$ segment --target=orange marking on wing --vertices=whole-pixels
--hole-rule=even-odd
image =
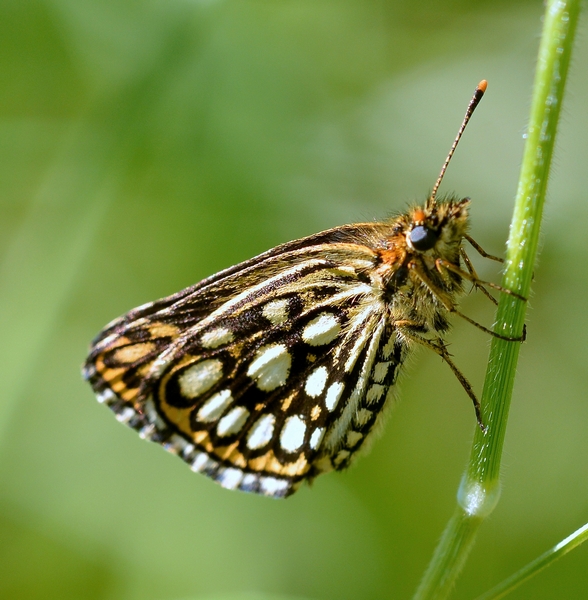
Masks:
[[[139,393],[139,388],[133,388],[127,387],[117,394],[125,401],[128,402],[135,402]]]
[[[310,466],[307,461],[304,455],[301,453],[297,461],[285,464],[282,470],[281,474],[292,476],[305,474],[309,470]]]
[[[201,431],[193,432],[192,437],[195,442],[199,444],[204,445],[205,443],[208,439],[208,432],[204,430]]]
[[[228,460],[233,464],[243,469],[246,467],[247,463],[245,457],[239,452],[235,450],[227,459]]]
[[[186,365],[197,361],[199,358],[191,355],[185,355],[182,359],[177,362],[164,377],[161,378],[158,389],[160,401],[160,407],[161,411],[169,422],[173,424],[183,433],[191,437],[195,436],[190,424],[190,415],[198,400],[194,400],[194,403],[186,408],[180,408],[174,407],[166,402],[166,386],[171,377],[175,375],[176,371]]]
[[[143,378],[147,376],[152,366],[154,361],[150,361],[150,362],[144,364],[137,368],[136,371],[139,376]]]
[[[219,449],[214,450],[212,454],[219,454],[220,458],[221,458],[240,468],[244,469],[247,465],[246,460],[242,453],[237,450],[238,442],[237,442],[228,447],[232,449],[230,452],[222,452],[223,456],[220,456]]]
[[[157,322],[149,325],[148,330],[152,338],[165,337],[177,337],[180,333],[180,329],[174,325],[163,323]]]
[[[297,461],[289,463],[283,464],[276,458],[272,450],[270,450],[262,456],[248,460],[248,466],[254,471],[263,471],[275,474],[288,476],[301,475],[305,473],[309,470],[309,465],[304,455],[301,454]]]
[[[270,471],[272,470],[268,467],[277,460],[272,450],[270,450],[264,454],[248,461],[248,466],[254,471]],[[272,472],[275,472],[275,466],[274,469]],[[281,468],[281,465],[278,466]]]
[[[121,363],[134,363],[155,350],[156,348],[155,344],[151,342],[146,342],[144,343],[138,343],[122,347],[114,353],[114,360]]]
[[[238,441],[228,446],[218,447],[214,447],[209,437],[208,431],[204,430],[192,433],[192,438],[199,448],[213,458],[228,462],[243,469],[248,465],[242,453],[238,451]]]
[[[195,439],[195,435],[190,426],[190,415],[192,411],[192,407],[184,408],[177,408],[169,405],[163,400],[160,405],[160,409],[166,419],[176,427],[183,433],[188,436]]]
[[[287,397],[282,401],[281,410],[286,412],[289,408],[291,404],[297,393],[298,392],[293,392]]]
[[[112,381],[110,383],[110,387],[116,394],[120,395],[120,391],[121,392],[127,388],[126,384],[120,379],[116,379],[118,380]]]
[[[104,363],[102,356],[96,360],[95,365],[96,371],[105,381],[109,383],[118,380],[121,376],[127,369],[125,368],[113,368],[107,367]]]
[[[238,446],[239,442],[237,441],[232,444],[228,446],[216,448],[215,453],[219,458],[224,459],[228,458],[231,454]]]

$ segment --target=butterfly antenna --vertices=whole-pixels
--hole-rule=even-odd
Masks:
[[[456,137],[453,143],[435,184],[429,199],[429,204],[434,204],[435,202],[437,191],[443,179],[445,172],[452,157],[468,122],[483,96],[487,88],[487,80],[482,80],[478,85],[472,98],[468,106],[462,123],[459,129]]]

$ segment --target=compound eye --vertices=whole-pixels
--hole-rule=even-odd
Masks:
[[[415,250],[424,252],[434,247],[438,239],[438,234],[435,230],[430,229],[423,225],[418,225],[411,230],[409,234],[409,243]]]

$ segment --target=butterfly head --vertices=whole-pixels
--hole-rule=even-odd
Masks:
[[[427,253],[432,254],[445,254],[444,248],[460,244],[464,235],[467,231],[468,225],[468,212],[469,198],[463,199],[449,199],[439,202],[429,202],[423,207],[418,207],[409,212],[405,224],[404,233],[407,245],[410,250],[419,254]]]

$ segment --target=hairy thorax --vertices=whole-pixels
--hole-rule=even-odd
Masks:
[[[462,242],[468,226],[467,200],[448,199],[442,202],[415,208],[391,221],[389,234],[381,240],[381,246],[377,251],[377,267],[372,273],[372,284],[379,289],[388,308],[392,322],[405,329],[421,333],[437,332],[442,333],[448,329],[448,315],[462,289],[462,277],[450,268],[451,264],[457,269],[461,269],[461,252]]]

